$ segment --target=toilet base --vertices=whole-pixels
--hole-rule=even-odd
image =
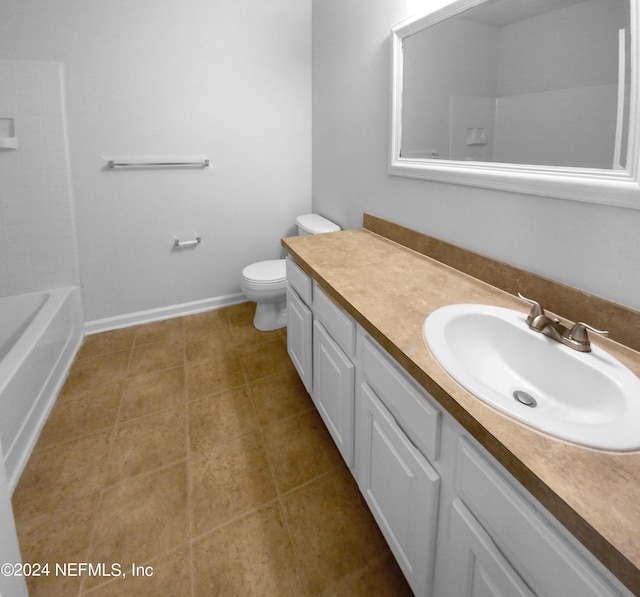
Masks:
[[[253,323],[256,328],[261,331],[270,331],[286,327],[287,321],[286,300],[275,303],[257,303]]]

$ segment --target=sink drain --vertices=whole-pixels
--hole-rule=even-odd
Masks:
[[[524,391],[520,390],[513,391],[513,396],[516,400],[522,404],[532,408],[536,407],[537,403],[535,399],[531,395]]]

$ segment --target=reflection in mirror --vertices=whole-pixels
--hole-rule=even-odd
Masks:
[[[638,86],[638,49],[637,0],[456,0],[442,9],[409,18],[393,27],[393,52],[391,161],[389,171],[393,174],[627,206],[640,207],[637,146]]]
[[[476,6],[404,39],[402,156],[608,169],[625,167],[629,98],[628,73],[629,0],[498,0]]]

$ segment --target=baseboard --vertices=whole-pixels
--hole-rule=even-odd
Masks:
[[[248,301],[241,292],[192,302],[169,306],[85,322],[84,327],[84,334],[88,335],[116,329],[194,314],[217,309]]]

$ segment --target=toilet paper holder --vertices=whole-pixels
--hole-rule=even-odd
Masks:
[[[174,247],[179,248],[194,246],[200,244],[202,240],[200,236],[197,236],[196,238],[192,240],[182,241],[176,238],[173,245]]]

